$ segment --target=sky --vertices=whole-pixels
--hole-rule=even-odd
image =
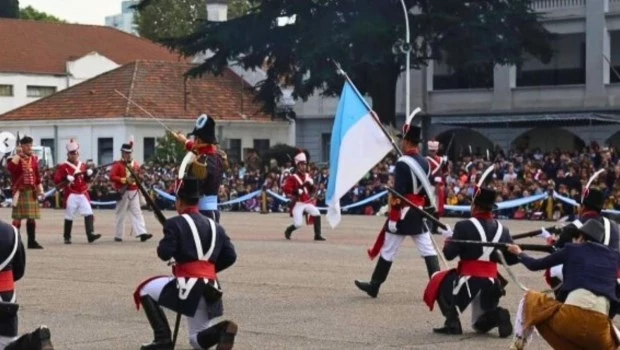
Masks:
[[[121,6],[122,0],[19,0],[20,7],[31,6],[40,11],[46,12],[68,22],[73,23],[87,24],[104,25],[106,16],[121,14]]]

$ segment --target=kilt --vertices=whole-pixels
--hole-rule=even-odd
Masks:
[[[525,331],[522,338],[513,345],[512,349],[522,349],[531,336],[531,331],[527,328],[535,327],[539,334],[555,349],[571,350],[576,349],[616,349],[620,344],[614,330],[612,322],[608,316],[598,312],[585,309],[572,305],[564,304],[542,293],[529,291],[524,297],[520,306],[517,318],[516,332],[517,338],[521,330]]]
[[[12,219],[40,219],[40,207],[38,201],[36,197],[36,193],[34,189],[21,189],[18,202],[16,206],[12,208]]]

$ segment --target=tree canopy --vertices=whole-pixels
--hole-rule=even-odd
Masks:
[[[19,7],[19,1],[17,0],[0,0],[0,18],[13,18],[17,19],[20,18]]]
[[[31,20],[59,23],[65,23],[67,22],[45,12],[39,11],[31,6],[27,6],[27,7],[20,9],[20,19]]]
[[[189,57],[209,50],[215,54],[189,72],[189,76],[209,73],[219,74],[232,61],[236,61],[245,69],[266,68],[266,79],[258,84],[257,98],[265,103],[265,110],[273,113],[282,94],[280,88],[281,84],[293,86],[293,98],[305,100],[317,89],[327,96],[340,94],[343,81],[336,73],[331,59],[340,62],[361,93],[369,95],[373,101],[373,108],[384,123],[394,125],[397,77],[405,70],[405,56],[396,43],[405,37],[404,13],[399,0],[317,0],[309,1],[287,0],[250,0],[247,14],[225,22],[201,21],[192,33],[183,37],[158,39],[161,43]],[[547,63],[553,54],[550,47],[551,34],[540,24],[538,15],[530,8],[531,0],[485,0],[473,1],[451,0],[434,1],[424,0],[405,0],[410,24],[411,46],[411,67],[415,69],[427,64],[428,60],[440,60],[456,70],[469,69],[496,64],[521,64],[526,53]],[[142,4],[147,8],[163,0],[145,0]]]

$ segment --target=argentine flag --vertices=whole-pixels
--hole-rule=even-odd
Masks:
[[[367,105],[353,85],[346,81],[342,91],[333,126],[331,140],[329,178],[326,199],[328,205],[327,220],[332,228],[336,227],[341,219],[340,199],[366,174],[393,149],[391,141],[384,133],[372,114]]]

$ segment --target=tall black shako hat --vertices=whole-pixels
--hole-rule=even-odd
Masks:
[[[132,153],[133,151],[134,137],[132,136],[134,135],[130,136],[129,141],[128,143],[122,144],[121,149],[122,152],[128,153]]]
[[[585,208],[595,210],[600,212],[603,208],[605,199],[603,192],[597,189],[590,188],[593,181],[601,174],[606,170],[604,169],[600,169],[592,175],[588,181],[583,189],[581,199],[581,203]]]
[[[494,165],[492,165],[486,169],[477,183],[473,197],[473,203],[477,206],[483,209],[491,211],[499,208],[495,203],[496,195],[496,191],[483,185],[487,177],[491,174],[494,169]]]
[[[403,139],[404,139],[416,144],[421,142],[421,128],[417,126],[411,125],[411,123],[416,114],[422,110],[420,108],[416,108],[407,118],[402,128],[402,132],[396,136]]]
[[[215,123],[214,119],[205,114],[201,114],[197,119],[193,131],[189,135],[193,135],[195,136],[204,142],[210,144],[218,144],[217,139],[215,133]]]
[[[200,180],[192,175],[188,173],[179,181],[177,181],[175,188],[177,198],[184,200],[195,200],[200,198]]]
[[[579,228],[575,230],[575,236],[579,233],[583,234],[588,237],[593,241],[601,244],[604,240],[605,234],[605,229],[603,223],[598,220],[594,219],[589,219],[586,223]]]

